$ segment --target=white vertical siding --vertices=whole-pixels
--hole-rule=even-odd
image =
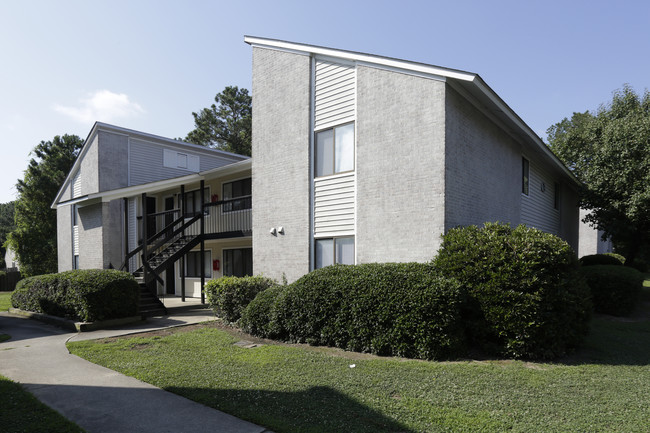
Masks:
[[[546,232],[559,235],[560,223],[560,211],[554,208],[555,181],[553,177],[544,171],[534,161],[530,160],[529,196],[522,194],[521,213],[521,223],[534,227]]]
[[[354,66],[343,65],[322,60],[316,60],[315,72],[314,123],[315,131],[354,120],[355,116],[356,94],[356,70]]]
[[[77,226],[73,226],[73,243],[72,250],[73,256],[79,254],[79,229],[78,224]]]
[[[314,236],[319,237],[350,235],[354,235],[355,229],[355,191],[356,181],[354,172],[345,174],[316,179],[314,183]]]

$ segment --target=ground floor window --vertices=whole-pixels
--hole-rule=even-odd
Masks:
[[[315,267],[316,269],[335,264],[354,264],[355,260],[354,241],[354,237],[340,237],[336,238],[315,239]]]
[[[79,269],[79,255],[75,254],[74,256],[73,254],[73,261],[72,268],[76,270],[77,269]]]
[[[200,266],[201,260],[201,251],[192,251],[187,254],[185,262],[185,276],[192,278],[201,278],[201,270]],[[204,254],[204,258],[205,278],[212,278],[211,254],[211,250],[206,250]]]
[[[234,276],[239,277],[248,276],[252,276],[253,274],[252,248],[239,248],[235,249],[223,249],[223,276]]]

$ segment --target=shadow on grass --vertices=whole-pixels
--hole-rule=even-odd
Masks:
[[[585,339],[582,345],[575,354],[559,361],[558,364],[576,365],[589,364],[644,366],[650,365],[650,287],[645,286],[643,290],[636,310],[628,317],[616,317],[604,315],[597,315],[592,319],[590,333]]]
[[[257,424],[264,425],[275,431],[290,432],[375,432],[410,433],[415,431],[329,387],[320,386],[310,388],[301,392],[285,392],[254,390],[222,389],[204,389],[177,387],[165,388],[167,390]]]

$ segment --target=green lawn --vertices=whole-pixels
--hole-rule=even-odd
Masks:
[[[370,356],[332,349],[270,344],[248,349],[234,345],[241,337],[213,326],[192,330],[180,328],[168,334],[68,344],[71,352],[90,360],[279,432],[435,432],[439,431],[532,432],[636,432],[647,431],[650,414],[650,321],[647,314],[637,314],[632,322],[601,317],[594,319],[591,333],[581,350],[573,356],[555,363],[533,363],[507,360],[444,362],[429,362]],[[643,299],[650,302],[650,279]]]
[[[0,311],[8,311],[8,310],[11,306],[11,296],[12,292],[10,292],[0,291]]]
[[[85,432],[79,426],[69,421],[57,412],[51,409],[39,401],[30,393],[24,390],[22,386],[0,375],[0,431],[8,433],[13,432]]]

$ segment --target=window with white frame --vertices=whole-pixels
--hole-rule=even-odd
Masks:
[[[252,248],[237,248],[233,249],[223,249],[223,276],[233,276],[237,277],[252,276],[253,274]]]
[[[355,260],[355,254],[354,237],[338,237],[334,238],[315,239],[315,268],[317,269],[335,264],[354,264]]]
[[[354,122],[348,124],[316,132],[315,143],[315,177],[325,176],[354,170]]]
[[[201,278],[201,251],[192,251],[187,253],[185,263],[185,276],[191,278]],[[206,250],[204,253],[205,278],[212,278],[211,254],[211,250]]]

